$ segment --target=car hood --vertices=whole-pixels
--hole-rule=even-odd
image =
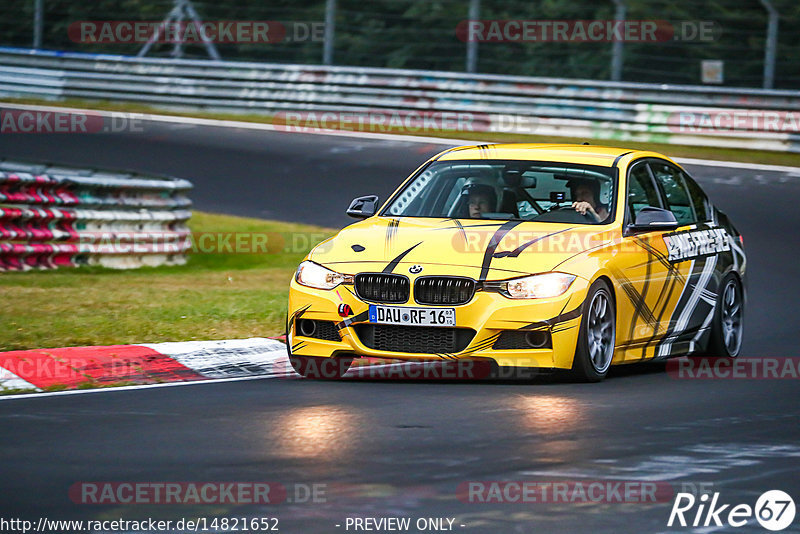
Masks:
[[[309,255],[309,259],[338,272],[353,274],[360,272],[387,272],[406,273],[414,266],[420,266],[425,270],[421,274],[456,274],[480,280],[501,280],[524,274],[551,271],[568,259],[608,242],[608,231],[595,226],[553,223],[464,219],[372,217],[342,229],[336,236],[317,246]],[[411,272],[415,274],[420,272],[416,267]]]

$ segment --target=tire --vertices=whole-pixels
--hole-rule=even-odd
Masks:
[[[341,379],[352,364],[352,358],[344,357],[324,357],[298,356],[290,355],[289,358],[293,368],[297,373],[306,378],[315,379],[332,380]]]
[[[588,291],[581,323],[572,370],[572,377],[583,382],[599,382],[605,378],[610,367],[614,354],[616,326],[616,310],[612,291],[608,283],[603,280],[597,280]]]
[[[723,278],[717,300],[708,345],[705,352],[705,356],[734,358],[739,355],[742,343],[744,302],[742,286],[736,274],[730,273]]]

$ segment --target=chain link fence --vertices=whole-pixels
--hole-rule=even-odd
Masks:
[[[250,60],[283,63],[378,67],[675,84],[711,84],[735,87],[800,88],[800,44],[793,26],[800,21],[800,3],[795,0],[428,0],[248,0],[223,3],[200,0],[96,0],[88,3],[69,0],[5,0],[0,7],[0,45],[83,52],[194,58],[219,57],[223,60]],[[210,23],[266,21],[273,32],[269,42],[238,38],[188,42],[164,39],[151,43],[104,38],[100,24],[93,31],[81,32],[80,22],[159,22],[167,19],[184,25],[194,20]],[[610,31],[607,22],[624,21],[635,29],[631,35]],[[653,39],[641,36],[651,27],[658,28]]]

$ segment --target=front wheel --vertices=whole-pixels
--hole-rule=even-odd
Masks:
[[[598,382],[606,377],[614,355],[616,324],[616,312],[611,289],[606,281],[598,280],[589,289],[580,328],[572,370],[573,376],[583,382]]]
[[[319,357],[290,355],[289,359],[295,371],[302,376],[306,378],[317,379],[338,379],[342,378],[352,364],[352,358],[344,357]]]

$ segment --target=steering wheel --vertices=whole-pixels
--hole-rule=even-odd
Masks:
[[[596,224],[597,220],[589,213],[583,214],[583,215],[576,211],[574,209],[571,205],[567,205],[563,206],[556,206],[552,207],[545,213],[534,219],[535,220],[555,222],[590,224]]]

